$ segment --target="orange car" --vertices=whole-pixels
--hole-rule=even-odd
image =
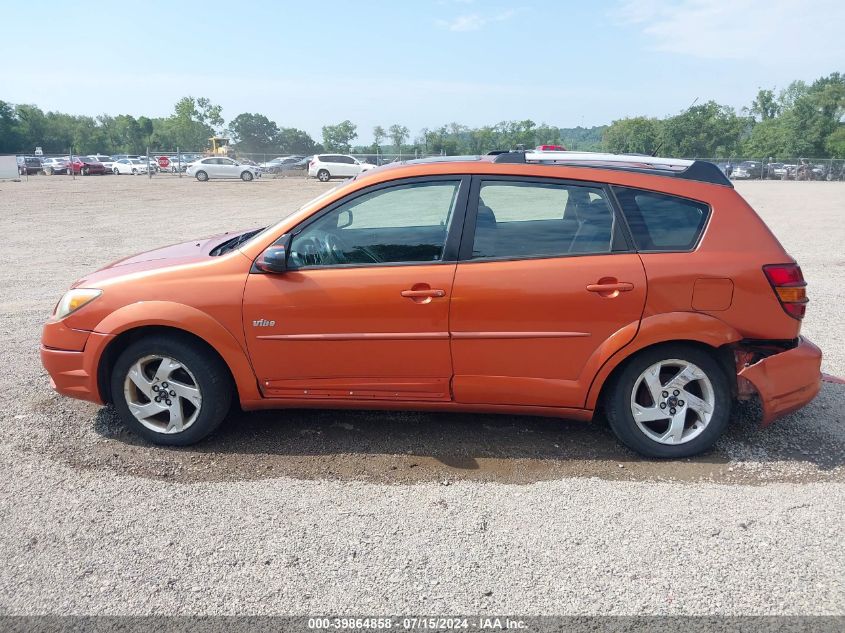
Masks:
[[[693,455],[711,447],[726,427],[734,400],[760,397],[763,424],[807,404],[820,389],[820,350],[799,334],[807,300],[801,270],[718,168],[709,163],[647,157],[528,151],[481,157],[414,161],[371,171],[327,193],[271,227],[170,246],[118,261],[75,282],[44,327],[41,357],[56,390],[68,396],[114,405],[126,425],[149,441],[182,446],[204,439],[223,421],[234,398],[244,410],[294,407],[422,410],[530,414],[590,420],[601,407],[620,441],[644,455],[669,458]]]

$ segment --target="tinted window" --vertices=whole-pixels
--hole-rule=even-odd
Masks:
[[[294,268],[351,264],[368,264],[406,262],[433,262],[442,259],[448,229],[453,214],[460,181],[439,181],[392,187],[365,194],[335,209],[307,226],[292,239],[289,263]]]
[[[494,181],[486,181],[481,184],[472,254],[472,258],[514,257],[543,257],[593,253],[607,253],[611,251],[613,234],[614,216],[601,188],[564,185]]]
[[[668,195],[634,189],[614,187],[614,191],[621,204],[638,249],[649,251],[681,251],[693,249],[705,226],[709,213],[709,207],[703,203]]]

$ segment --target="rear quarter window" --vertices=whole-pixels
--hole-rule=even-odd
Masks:
[[[670,195],[624,187],[612,187],[619,201],[638,250],[643,251],[660,251],[667,252],[692,250],[698,242],[710,215],[710,207],[704,203]]]

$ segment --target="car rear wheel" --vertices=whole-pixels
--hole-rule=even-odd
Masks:
[[[204,171],[198,171],[195,176],[198,181],[203,182],[207,181],[208,179],[208,174]]]
[[[252,181],[253,179],[253,174],[249,171],[243,171],[241,175],[241,179],[246,182]]]
[[[711,448],[727,426],[731,407],[731,393],[728,379],[724,371],[712,356],[702,349],[680,344],[670,344],[646,350],[630,360],[609,387],[605,402],[608,421],[612,429],[623,444],[647,457],[668,458],[680,458],[698,454]]]
[[[319,170],[317,175],[318,179],[322,182],[328,182],[331,178],[330,174],[327,170],[323,169]]]
[[[213,432],[225,418],[230,406],[233,390],[230,377],[224,364],[217,356],[183,337],[156,335],[136,341],[119,356],[111,375],[111,391],[114,405],[121,419],[128,428],[148,441],[158,444],[183,446],[198,442]]]

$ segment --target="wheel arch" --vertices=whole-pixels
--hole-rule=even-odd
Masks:
[[[167,302],[143,302],[127,306],[111,314],[98,325],[95,331],[113,336],[100,354],[96,364],[97,386],[104,402],[111,401],[109,374],[117,357],[131,343],[147,335],[167,333],[182,337],[188,337],[221,359],[231,376],[238,400],[245,399],[255,400],[261,398],[254,372],[244,349],[231,333],[220,323],[209,315],[189,306]]]
[[[644,318],[636,335],[632,341],[607,358],[595,376],[588,391],[585,408],[594,409],[601,403],[607,387],[612,384],[613,380],[629,361],[644,351],[668,344],[685,344],[699,348],[713,355],[728,375],[732,390],[736,390],[736,369],[733,352],[731,345],[742,339],[741,333],[726,323],[709,315],[698,313],[665,313]]]

